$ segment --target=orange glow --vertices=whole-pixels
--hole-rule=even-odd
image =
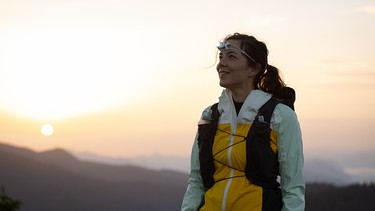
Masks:
[[[169,0],[132,2],[104,0],[84,1],[39,0],[33,1],[0,1],[0,141],[37,150],[44,150],[58,147],[78,151],[89,151],[108,156],[132,156],[157,154],[189,156],[198,121],[203,109],[216,101],[221,92],[215,68],[216,43],[228,34],[235,32],[249,33],[264,41],[269,49],[269,63],[279,68],[282,72],[286,83],[297,90],[296,110],[302,126],[305,150],[307,154],[323,147],[328,153],[349,150],[375,150],[375,143],[370,132],[375,130],[375,58],[374,6],[365,1],[341,1],[293,2],[293,6],[280,1],[239,2],[224,7],[219,3],[196,1],[177,2]],[[49,136],[42,135],[39,127],[47,122],[53,126],[56,132]]]

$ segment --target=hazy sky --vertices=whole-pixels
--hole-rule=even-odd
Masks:
[[[283,73],[285,82],[297,91],[296,111],[302,128],[306,156],[334,156],[352,152],[375,151],[375,94],[375,4],[374,0],[256,1],[241,0],[225,1],[181,1],[163,0],[159,1],[81,0],[0,0],[0,142],[40,150],[58,147],[78,151],[89,151],[103,155],[124,157],[151,154],[189,156],[201,110],[216,101],[221,92],[215,68],[216,56],[216,43],[228,34],[238,32],[252,34],[267,44],[270,52],[269,63],[279,68]],[[40,127],[45,123],[51,123],[55,130],[54,134],[47,137],[40,134]]]

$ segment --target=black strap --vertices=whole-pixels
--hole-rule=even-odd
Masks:
[[[269,100],[260,108],[256,117],[256,120],[259,120],[259,116],[263,116],[265,122],[270,123],[271,118],[274,110],[277,104],[281,102],[280,101],[274,98],[272,98]]]
[[[217,120],[219,118],[220,114],[218,110],[218,103],[216,103],[212,105],[211,108],[211,113],[212,111],[211,116],[211,120]]]
[[[216,132],[219,118],[220,114],[218,111],[218,103],[216,103],[211,106],[211,119],[203,124],[198,124],[198,136],[199,158],[200,166],[201,166],[200,170],[203,184],[206,188],[210,188],[215,182],[213,178],[214,172],[215,171],[214,164],[214,159],[212,154],[212,150],[214,139]]]
[[[277,105],[280,101],[274,98],[270,98],[259,110],[258,113],[253,122],[251,126],[247,136],[246,149],[246,166],[245,170],[246,176],[250,182],[259,186],[269,188],[276,188],[280,185],[277,181],[278,169],[278,158],[277,154],[272,151],[270,144],[271,143],[270,136],[271,129],[270,126],[270,121],[274,110]]]

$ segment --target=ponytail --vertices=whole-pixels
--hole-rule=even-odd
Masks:
[[[291,88],[286,86],[279,74],[279,70],[275,67],[271,65],[268,65],[267,68],[263,74],[259,73],[255,80],[255,82],[256,88],[271,94],[276,98],[280,100],[285,104],[292,108],[294,110],[295,93],[294,89]]]

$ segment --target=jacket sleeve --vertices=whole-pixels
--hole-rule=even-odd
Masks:
[[[199,152],[197,140],[198,135],[197,133],[193,146],[191,156],[190,172],[188,182],[188,186],[184,196],[182,204],[181,211],[196,211],[198,208],[201,202],[205,192],[205,189],[203,185],[202,180],[200,173],[199,154]]]
[[[278,132],[278,146],[279,152],[278,156],[279,162],[279,168],[281,179],[281,185],[283,205],[282,211],[303,211],[305,208],[305,184],[303,174],[303,165],[304,161],[302,141],[302,137],[299,123],[295,112],[283,105],[276,107],[279,112],[280,117],[281,120],[277,130]]]

